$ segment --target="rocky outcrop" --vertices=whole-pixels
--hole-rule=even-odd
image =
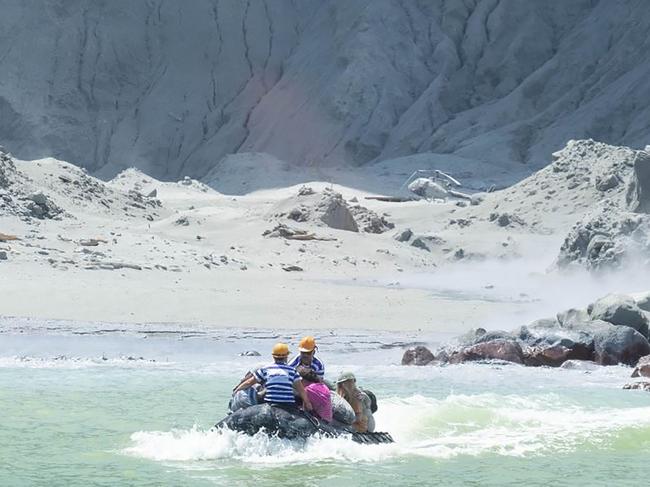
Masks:
[[[350,210],[340,193],[327,192],[319,208],[320,212],[320,220],[326,225],[331,228],[354,232],[358,232],[359,228]]]
[[[58,217],[64,211],[59,207],[47,196],[41,192],[40,192],[29,195],[26,199],[28,200],[26,207],[32,217],[40,219],[52,219]]]
[[[286,218],[299,223],[308,222],[338,230],[379,234],[394,228],[394,224],[386,219],[387,214],[379,215],[375,212],[357,203],[351,205],[343,198],[342,194],[327,188],[321,192],[317,192],[307,187],[302,187],[296,196],[287,199],[276,205],[273,215],[276,218]]]
[[[650,377],[650,354],[640,358],[636,364],[635,368],[632,374],[632,377]]]
[[[597,214],[577,223],[568,234],[561,247],[557,263],[561,267],[566,267],[573,264],[581,265],[591,270],[602,270],[620,267],[630,257],[636,258],[640,256],[650,259],[650,215],[645,215],[621,211],[610,202]]]
[[[630,297],[623,295],[608,295],[591,304],[587,310],[573,309],[558,313],[556,318],[540,319],[512,331],[475,329],[458,338],[456,342],[434,353],[440,363],[445,361],[454,364],[472,361],[497,360],[532,366],[579,368],[588,363],[596,365],[614,365],[621,364],[633,366],[639,362],[641,370],[650,372],[650,358],[638,359],[650,354],[650,344],[647,337],[648,330],[647,316]]]
[[[627,193],[627,203],[632,212],[650,213],[650,153],[643,151],[639,151],[634,160],[634,170]]]
[[[422,346],[416,346],[405,351],[402,358],[401,363],[403,365],[412,365],[421,366],[429,364],[435,360],[433,353],[426,347]]]

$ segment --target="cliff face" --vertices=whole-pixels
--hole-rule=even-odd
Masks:
[[[526,3],[516,0],[349,0],[146,1],[118,0],[44,0],[37,2],[4,1],[0,18],[0,141],[22,159],[52,155],[76,163],[106,178],[132,164],[159,178],[202,177],[225,153],[262,151],[296,164],[359,164],[422,152],[448,153],[512,169],[528,164],[531,171],[547,161],[549,153],[563,146],[567,139],[589,137],[616,144],[643,146],[650,140],[650,12],[644,0],[552,0]]]

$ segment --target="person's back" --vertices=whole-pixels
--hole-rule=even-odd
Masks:
[[[372,411],[372,403],[370,398],[367,393],[359,389],[358,397],[361,403],[364,415],[366,419],[366,428],[367,432],[374,432],[375,428],[375,422],[374,417]]]
[[[258,381],[265,384],[266,392],[264,399],[267,402],[278,404],[295,404],[294,387],[294,383],[301,378],[294,368],[286,364],[276,363],[259,369],[255,372],[255,376]]]
[[[301,397],[303,408],[308,411],[313,408],[303,386],[301,378],[295,369],[287,364],[287,359],[289,352],[288,346],[283,343],[277,343],[273,348],[272,355],[274,360],[274,364],[258,369],[254,374],[243,381],[234,389],[233,396],[257,384],[264,384],[265,388],[264,401],[273,404],[295,407],[296,403],[294,395],[294,390]]]

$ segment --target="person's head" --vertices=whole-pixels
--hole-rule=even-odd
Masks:
[[[289,353],[289,349],[287,344],[283,343],[276,343],[272,350],[272,355],[274,359],[275,363],[286,363]]]
[[[336,382],[337,386],[337,391],[341,392],[345,392],[347,394],[351,393],[356,387],[356,378],[352,372],[342,372],[339,376]]]
[[[315,338],[312,336],[305,336],[300,340],[298,349],[300,353],[300,359],[301,363],[306,364],[311,364],[314,355],[317,348]]]

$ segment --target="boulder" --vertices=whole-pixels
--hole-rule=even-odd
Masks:
[[[608,175],[603,175],[596,178],[596,183],[595,185],[598,190],[603,192],[608,191],[618,186],[621,181],[617,174],[610,174]]]
[[[421,346],[416,346],[405,351],[401,361],[402,365],[412,365],[421,366],[426,365],[430,363],[436,359],[433,354],[427,347]]]
[[[589,321],[590,319],[589,313],[585,310],[581,309],[576,309],[572,308],[556,314],[557,320],[562,327],[570,327],[574,324],[579,323],[583,323]]]
[[[6,251],[0,251],[0,260],[6,260],[8,259]]]
[[[640,358],[637,363],[635,368],[632,374],[632,377],[650,377],[650,354]]]
[[[607,327],[601,327],[594,335],[594,361],[599,364],[604,365],[612,365],[623,364],[632,366],[636,364],[641,357],[650,354],[650,344],[646,338],[637,331],[627,326],[618,326],[610,325]]]
[[[408,242],[413,236],[413,231],[410,229],[406,229],[393,237],[399,242]]]
[[[322,212],[320,219],[324,224],[331,228],[347,231],[355,232],[359,232],[359,228],[349,208],[340,193],[328,192],[320,208]]]
[[[638,151],[634,157],[633,166],[633,174],[627,191],[626,199],[629,209],[634,212],[641,213],[650,213],[650,153],[643,151]]]
[[[626,326],[635,329],[642,335],[647,338],[648,334],[650,321],[647,314],[643,310],[638,307],[636,303],[631,297],[623,295],[610,294],[589,305],[588,310],[589,315],[594,320],[602,320],[617,326]]]
[[[451,354],[449,358],[449,363],[456,364],[470,361],[491,360],[498,360],[520,364],[523,364],[523,352],[521,346],[515,340],[499,339],[489,341],[480,343],[460,350]]]
[[[650,312],[650,293],[648,293],[636,299],[636,303],[639,308],[647,312]]]
[[[418,237],[411,243],[411,246],[430,252],[430,249],[423,239]]]
[[[32,217],[40,219],[53,219],[64,211],[56,205],[51,199],[41,192],[30,194],[26,199],[28,200],[26,207]]]
[[[558,367],[571,360],[586,361],[592,360],[593,352],[593,348],[577,342],[566,339],[557,341],[551,345],[545,346],[531,347],[524,349],[524,364],[530,366],[543,366]]]

